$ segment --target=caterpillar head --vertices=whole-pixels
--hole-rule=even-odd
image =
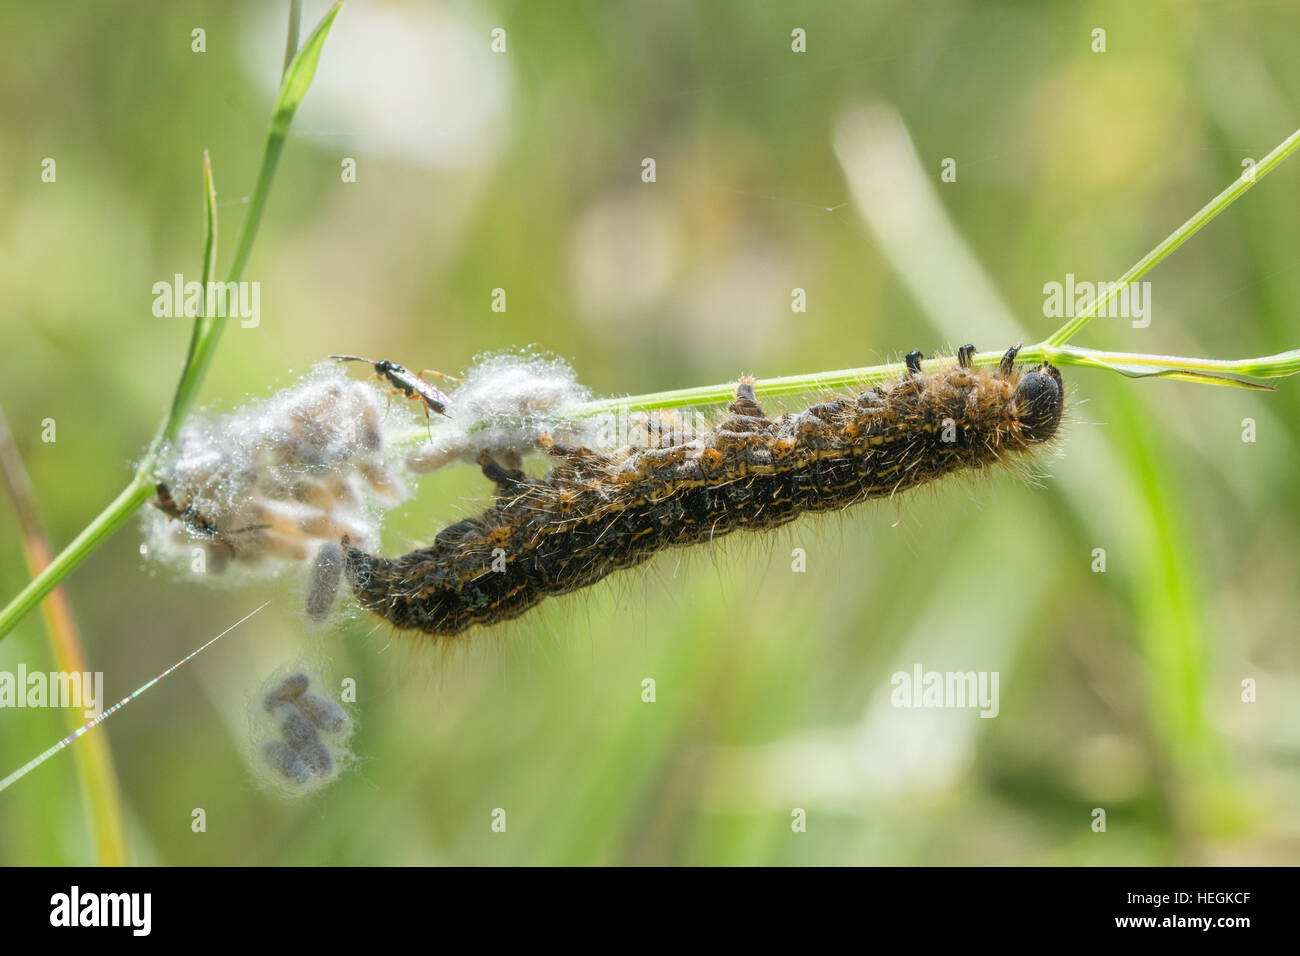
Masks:
[[[1064,406],[1064,390],[1061,375],[1055,367],[1049,364],[1043,364],[1023,376],[1017,386],[1015,396],[1018,417],[1026,440],[1037,443],[1047,441],[1053,437],[1060,423]]]

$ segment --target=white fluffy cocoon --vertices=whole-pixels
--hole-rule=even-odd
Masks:
[[[564,410],[591,400],[589,391],[578,382],[572,368],[555,357],[528,352],[512,352],[487,356],[479,360],[452,394],[445,421],[439,421],[429,441],[408,457],[408,465],[414,472],[429,472],[455,461],[475,463],[485,451],[500,463],[514,463],[536,448],[542,432],[564,442],[582,440],[585,428],[563,421]]]
[[[297,385],[219,417],[193,416],[164,457],[158,473],[171,497],[160,495],[146,511],[146,541],[141,552],[167,564],[193,572],[219,571],[230,565],[276,570],[312,559],[324,542],[337,542],[345,534],[363,546],[377,545],[381,510],[405,500],[409,493],[394,436],[411,431],[414,421],[406,405],[368,382],[353,380],[337,363],[322,363]]]
[[[354,730],[354,719],[330,691],[318,672],[295,661],[280,667],[265,680],[252,698],[249,705],[251,766],[256,777],[266,785],[286,796],[301,796],[334,781],[353,759],[348,744]]]

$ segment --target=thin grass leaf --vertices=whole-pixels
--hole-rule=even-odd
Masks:
[[[128,862],[127,838],[119,783],[108,736],[101,733],[74,754],[95,864],[102,866],[121,866]],[[4,415],[0,411],[0,472],[7,486],[20,522],[22,551],[30,573],[37,576],[50,562],[53,552],[39,517],[35,497],[26,468],[19,453]],[[64,673],[89,673],[79,631],[69,598],[62,588],[55,588],[41,607],[56,669]],[[69,730],[76,728],[75,712],[68,711]]]
[[[1289,136],[1256,165],[1246,170],[1228,187],[1198,211],[1135,264],[1112,286],[1105,297],[1098,297],[1088,309],[1073,318],[1045,340],[1048,346],[1063,346],[1099,314],[1128,286],[1139,279],[1211,221],[1293,153],[1300,145],[1300,128]]]
[[[204,317],[197,319],[186,363],[167,416],[131,483],[61,552],[0,611],[0,639],[7,635],[28,612],[122,525],[153,493],[153,471],[165,441],[175,436],[193,404],[210,365],[225,319]],[[294,114],[311,85],[327,35],[343,3],[339,0],[321,21],[285,71],[248,212],[240,233],[227,281],[237,282],[251,252],[287,132]],[[215,192],[210,162],[205,155],[204,170],[205,221],[204,286],[215,275],[217,227]]]
[[[194,399],[191,388],[197,389],[197,385],[188,373],[193,366],[207,327],[207,301],[206,292],[209,282],[215,277],[218,245],[218,218],[215,185],[209,152],[205,150],[203,154],[203,187],[205,238],[202,271],[202,286],[205,291],[203,313],[195,317],[192,327],[190,341],[180,383],[174,395],[168,418],[155,441],[156,446],[175,438],[184,417],[184,411]]]
[[[1227,375],[1180,368],[1167,368],[1150,365],[1110,363],[1096,358],[1080,355],[1076,364],[1110,370],[1129,378],[1166,378],[1199,384],[1265,391],[1276,391],[1276,387],[1247,381]]]
[[[282,77],[288,72],[298,48],[299,35],[302,9],[302,0],[291,0],[290,5],[284,65]]]
[[[316,27],[286,69],[272,116],[262,163],[250,201],[249,208],[228,274],[228,281],[238,281],[249,257],[283,146],[294,115],[306,94],[314,77],[328,33],[342,6],[343,0],[339,0]]]

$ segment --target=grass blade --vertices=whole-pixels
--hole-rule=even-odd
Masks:
[[[1256,184],[1300,147],[1300,130],[1296,130],[1256,165],[1246,170],[1227,188],[1203,207],[1141,259],[1113,284],[1105,297],[1098,297],[1089,308],[1069,321],[1046,340],[1048,346],[1062,346],[1101,312],[1128,286],[1142,277]]]
[[[74,754],[96,864],[102,866],[121,866],[127,863],[127,839],[119,785],[108,736],[100,734],[89,741]],[[22,530],[22,549],[30,574],[39,574],[50,562],[53,553],[39,518],[29,478],[4,416],[0,411],[0,469],[12,497]],[[74,613],[66,593],[56,587],[42,607],[55,666],[63,673],[89,673]],[[76,721],[72,711],[68,711],[69,729],[75,729]]]
[[[131,483],[0,612],[0,640],[63,579],[120,527],[153,492],[153,472],[162,448],[170,438],[174,438],[194,402],[209,367],[225,322],[224,318],[197,317],[187,359],[168,414]],[[292,117],[311,85],[328,32],[343,4],[340,0],[328,12],[285,70],[248,213],[243,223],[227,280],[237,282],[249,257]],[[205,152],[204,169],[205,237],[203,268],[205,288],[215,274],[217,228],[215,194],[210,162]]]

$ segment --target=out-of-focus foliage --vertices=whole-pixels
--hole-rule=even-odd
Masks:
[[[176,580],[140,559],[138,526],[126,528],[67,581],[91,661],[116,699],[269,597],[268,610],[109,722],[137,863],[1293,863],[1300,859],[1300,655],[1294,638],[1300,571],[1300,386],[1248,393],[1073,372],[1070,424],[1039,486],[1001,475],[664,559],[445,651],[418,646],[365,618],[309,630],[300,582],[212,590]],[[223,409],[288,383],[328,353],[352,352],[455,372],[480,352],[533,342],[566,358],[598,395],[873,363],[964,343],[964,318],[925,315],[856,215],[831,143],[836,121],[854,103],[885,102],[900,115],[950,217],[1022,324],[1041,339],[1060,322],[1043,316],[1044,282],[1111,279],[1300,123],[1300,8],[1242,3],[355,3],[341,13],[287,147],[247,278],[261,282],[261,325],[227,330],[202,400]],[[211,150],[227,243],[251,189],[282,53],[284,9],[265,3],[168,2],[127,15],[110,5],[6,3],[0,33],[0,332],[5,350],[0,392],[55,542],[65,542],[120,489],[168,403],[190,331],[184,320],[153,317],[152,283],[198,274],[202,237],[200,152]],[[1156,270],[1151,327],[1099,318],[1081,339],[1102,348],[1237,357],[1300,346],[1300,165],[1286,165]],[[356,762],[337,783],[294,803],[260,786],[250,769],[248,706],[265,676],[297,656],[358,684]],[[58,757],[0,797],[0,863],[72,863],[90,858],[72,762]],[[1000,672],[1000,714],[891,708],[891,674],[924,669]],[[396,553],[480,505],[488,487],[461,468],[423,478],[416,501],[388,518],[385,550]],[[0,774],[65,733],[57,711],[0,709]],[[0,645],[0,670],[51,668],[35,614]],[[0,505],[0,589],[6,599],[24,584],[15,518]],[[957,182],[938,181],[944,158],[957,160]],[[808,312],[791,313],[792,289],[806,289]],[[806,29],[807,53],[791,52],[792,29]],[[807,833],[791,833],[793,809],[807,811]],[[191,832],[193,808],[205,808],[207,833]],[[807,552],[807,572],[791,572],[792,548]],[[43,420],[57,422],[57,442],[41,442]]]

